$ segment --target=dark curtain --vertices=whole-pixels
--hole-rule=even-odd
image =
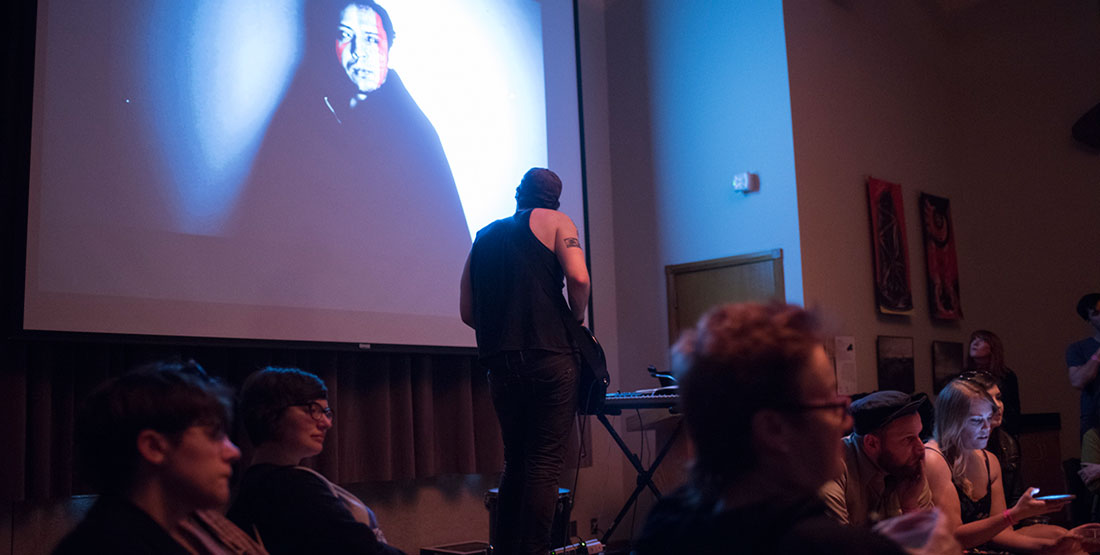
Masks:
[[[2,354],[0,443],[1,499],[10,500],[55,498],[89,491],[80,482],[73,464],[73,417],[82,398],[99,383],[143,363],[161,359],[194,358],[210,373],[237,387],[250,372],[267,365],[298,367],[318,374],[327,383],[337,419],[323,452],[311,464],[337,483],[408,480],[454,473],[483,474],[498,472],[502,469],[502,444],[485,377],[472,354],[397,354],[348,351],[209,346],[183,346],[61,341],[4,341]],[[245,443],[238,432],[234,440]]]

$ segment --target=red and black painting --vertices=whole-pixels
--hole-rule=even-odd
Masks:
[[[876,301],[880,312],[888,314],[908,314],[912,312],[913,307],[904,216],[900,185],[868,177],[867,183],[872,232],[872,244]]]
[[[958,320],[963,317],[959,294],[959,283],[954,228],[951,220],[949,199],[922,193],[919,200],[927,268],[929,304],[932,317],[943,320]]]

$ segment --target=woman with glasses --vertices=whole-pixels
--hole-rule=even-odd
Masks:
[[[1017,503],[1010,508],[1006,506],[1000,467],[997,457],[985,450],[990,437],[996,404],[983,386],[975,381],[960,378],[947,383],[936,399],[933,439],[926,444],[925,470],[935,505],[946,513],[955,528],[956,538],[966,550],[990,543],[997,549],[1020,553],[1082,553],[1083,534],[1090,537],[1084,547],[1092,549],[1099,547],[1090,536],[1099,525],[1086,525],[1068,533],[1064,528],[1048,525],[1033,525],[1016,530],[1013,526],[1024,519],[1062,509],[1071,499],[1045,500],[1035,497],[1037,489],[1028,487]]]
[[[227,516],[245,530],[254,532],[272,554],[331,553],[397,554],[402,552],[387,545],[373,514],[359,499],[313,470],[301,465],[302,460],[318,455],[322,450],[326,434],[333,427],[333,413],[328,404],[326,385],[314,374],[291,368],[266,368],[249,376],[241,388],[239,410],[248,435],[254,447],[251,463],[242,478],[238,495]]]

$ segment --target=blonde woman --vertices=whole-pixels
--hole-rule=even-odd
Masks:
[[[1027,488],[1017,503],[1011,508],[1006,507],[999,460],[985,449],[991,433],[991,424],[996,410],[994,401],[980,384],[962,378],[948,383],[936,398],[933,439],[926,444],[925,470],[935,505],[944,511],[955,527],[956,538],[966,550],[989,543],[999,549],[1020,553],[1084,553],[1082,547],[1092,549],[1098,547],[1091,539],[1083,546],[1082,534],[1090,536],[1100,525],[1095,524],[1085,525],[1070,532],[1061,527],[1046,525],[1035,525],[1015,530],[1014,525],[1024,519],[1062,509],[1071,499],[1042,500],[1035,497],[1037,488]]]

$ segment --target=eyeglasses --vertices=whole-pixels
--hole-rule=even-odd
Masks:
[[[307,403],[298,403],[287,406],[290,407],[296,406],[306,408],[306,410],[313,419],[319,422],[326,417],[330,423],[334,421],[335,418],[334,413],[331,407],[323,406],[316,402],[309,402]]]

